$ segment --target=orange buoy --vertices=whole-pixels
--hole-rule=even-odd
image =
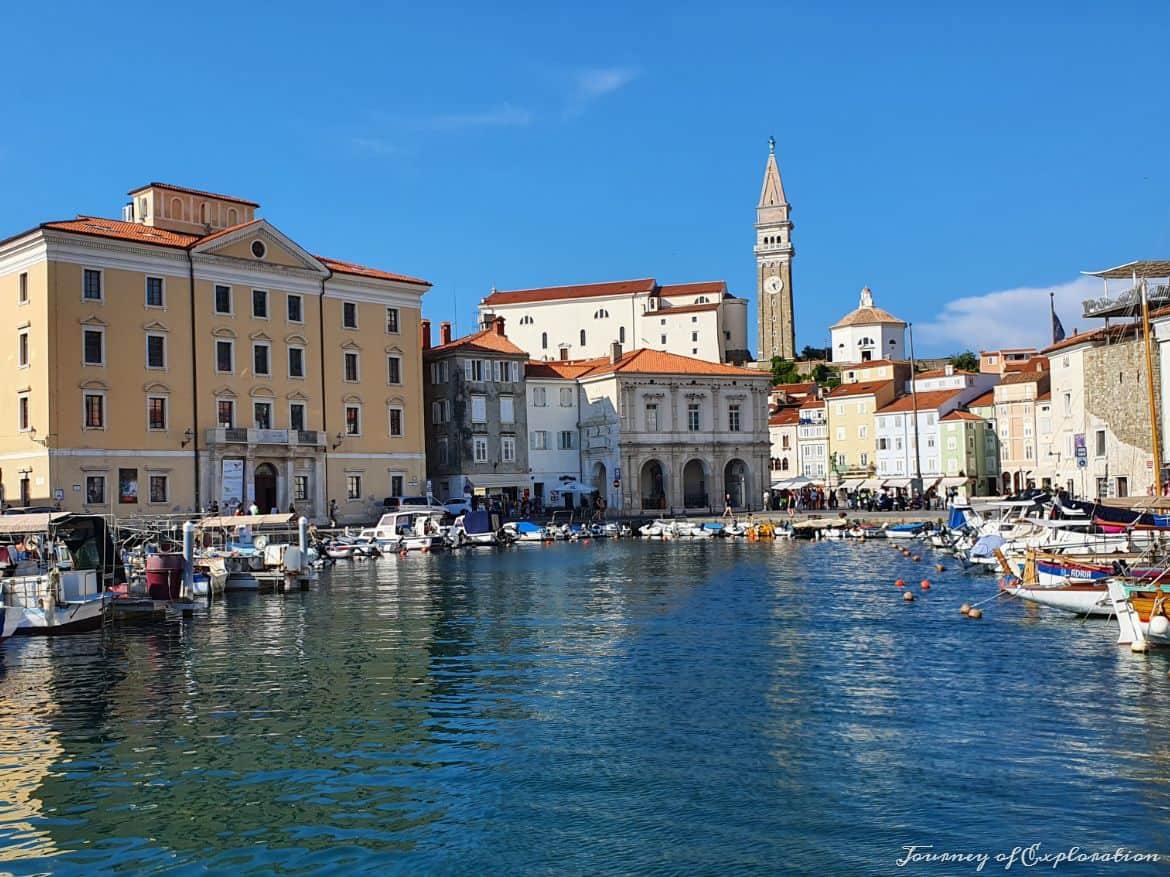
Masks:
[[[921,590],[928,590],[931,588],[931,584],[929,580],[924,579],[921,583]]]
[[[915,595],[911,592],[907,591],[908,592],[904,592],[903,597],[904,602],[911,602],[916,599]]]
[[[408,552],[404,549],[399,552],[399,556],[402,557],[406,557]]]
[[[425,554],[430,552],[429,551],[429,547],[423,547],[421,548],[421,552]]]
[[[940,573],[945,571],[945,567],[941,564],[936,564],[935,566],[936,572],[940,572]]]
[[[963,603],[959,610],[962,615],[967,615],[971,611],[971,607],[967,603]]]
[[[905,583],[903,579],[899,579],[895,581],[895,586],[898,587],[904,587]]]
[[[977,608],[973,608],[969,610],[968,615],[969,618],[979,620],[982,616],[982,610]]]

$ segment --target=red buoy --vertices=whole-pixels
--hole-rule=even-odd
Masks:
[[[898,579],[895,583],[896,588],[897,587],[904,587],[905,583],[903,579]]]
[[[923,579],[921,583],[921,588],[924,590],[929,590],[931,587],[931,583],[927,580]]]

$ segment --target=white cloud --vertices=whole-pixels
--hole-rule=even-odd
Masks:
[[[573,87],[565,113],[566,117],[582,114],[589,104],[606,95],[617,91],[626,86],[636,78],[638,72],[629,68],[612,67],[581,70],[573,74]]]
[[[419,120],[419,127],[434,130],[460,130],[474,128],[524,126],[531,122],[532,114],[524,108],[515,107],[507,102],[496,107],[485,110],[459,113],[436,114]]]
[[[1022,287],[959,298],[945,304],[934,321],[914,324],[915,342],[942,350],[971,350],[1033,346],[1042,348],[1051,343],[1051,325],[1049,305],[1049,292],[1055,293],[1055,307],[1067,334],[1071,335],[1074,328],[1079,326],[1082,331],[1100,326],[1099,320],[1087,325],[1082,317],[1082,301],[1102,295],[1102,282],[1096,278],[1080,277],[1071,281],[1046,287]]]
[[[358,151],[381,156],[396,154],[400,151],[397,147],[382,138],[376,137],[359,137],[351,137],[351,145]]]

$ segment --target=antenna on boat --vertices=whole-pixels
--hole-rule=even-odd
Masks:
[[[916,373],[916,364],[913,339],[912,322],[907,324],[909,340],[910,360],[911,369],[910,388],[912,400],[912,412],[915,446],[915,478],[911,490],[925,501],[923,494],[923,486],[921,470],[921,463],[919,435],[918,411],[915,377]]]
[[[1161,452],[1153,371],[1153,363],[1146,279],[1143,277],[1140,282],[1142,310],[1142,320],[1146,366],[1148,398],[1151,422],[1152,453],[1153,459],[1155,498],[1161,497],[1163,488]],[[1136,286],[1137,278],[1135,269],[1134,280]]]

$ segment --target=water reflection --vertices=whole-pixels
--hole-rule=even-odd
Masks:
[[[978,625],[957,616],[957,603],[989,595],[993,583],[953,571],[935,577],[935,589],[907,607],[891,581],[923,570],[877,544],[591,543],[353,563],[305,594],[232,596],[190,621],[61,640],[9,644],[0,677],[0,859],[23,870],[97,872],[168,867],[219,871],[486,872],[525,870],[619,873],[641,870],[858,873],[889,872],[903,842],[999,848],[1035,841],[1095,848],[1166,849],[1169,744],[1162,729],[1170,698],[1164,657],[1137,658],[1113,647],[1108,625],[1081,624],[1012,604],[993,607]]]

